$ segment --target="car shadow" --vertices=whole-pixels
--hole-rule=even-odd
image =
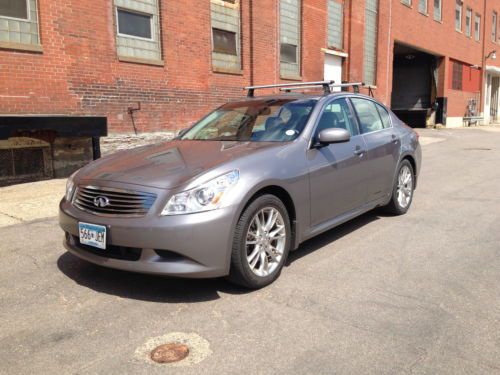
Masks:
[[[100,293],[118,296],[123,298],[162,303],[194,303],[215,300],[221,298],[219,293],[238,295],[253,292],[251,290],[233,285],[223,278],[211,279],[188,279],[172,278],[129,272],[103,267],[85,261],[67,252],[58,257],[57,264],[60,271],[78,284]],[[376,211],[371,211],[363,215],[302,243],[298,249],[290,253],[285,266],[289,266],[294,262],[352,232],[361,227],[379,219],[380,213]]]
[[[118,296],[123,298],[162,303],[194,303],[215,300],[220,298],[219,292],[230,294],[248,294],[250,290],[232,285],[223,278],[213,279],[187,279],[173,278],[129,272],[99,266],[85,261],[67,252],[58,257],[57,264],[60,271],[78,284],[98,292]]]
[[[381,216],[387,216],[378,210],[373,210],[336,227],[314,237],[302,243],[297,250],[290,252],[285,265],[287,267],[291,265],[292,263],[309,254],[319,249],[368,224],[379,219]]]

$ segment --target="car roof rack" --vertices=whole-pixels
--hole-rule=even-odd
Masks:
[[[353,87],[354,94],[355,93],[359,93],[360,87],[365,87],[365,84],[362,82],[358,82],[350,83],[344,82],[346,83],[336,84],[332,84],[330,85],[330,89],[334,87],[338,87],[343,88]],[[289,92],[296,90],[315,88],[318,86],[309,85],[308,86],[296,87],[287,88],[283,88],[279,89],[282,91]],[[369,88],[371,91],[370,87]]]
[[[251,86],[244,87],[244,90],[248,90],[247,97],[254,97],[255,89],[280,88],[286,88],[284,87],[292,88],[292,87],[297,89],[306,87],[315,87],[322,86],[325,94],[330,94],[331,90],[330,87],[336,82],[332,80],[327,80],[325,81],[303,82],[294,83],[278,84],[267,85]]]

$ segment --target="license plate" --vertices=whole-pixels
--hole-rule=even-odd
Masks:
[[[79,235],[80,243],[86,245],[102,249],[106,249],[106,227],[104,226],[91,224],[87,223],[79,222]]]

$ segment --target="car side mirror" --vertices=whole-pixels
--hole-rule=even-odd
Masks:
[[[350,133],[346,129],[338,128],[329,128],[323,130],[318,134],[317,141],[320,145],[326,145],[336,143],[342,143],[350,141]]]

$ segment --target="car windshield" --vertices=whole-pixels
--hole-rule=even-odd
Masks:
[[[183,140],[214,140],[269,142],[285,142],[294,140],[302,132],[317,101],[316,99],[299,99],[288,98],[282,99],[255,100],[235,103],[229,103],[217,109],[198,122],[179,139]]]

